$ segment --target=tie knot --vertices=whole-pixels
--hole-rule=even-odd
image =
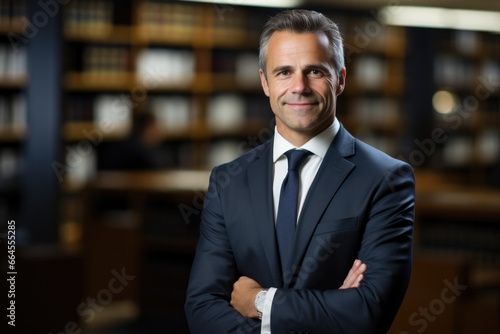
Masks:
[[[288,170],[294,170],[298,171],[298,170],[301,166],[307,157],[313,153],[307,150],[303,150],[293,149],[286,152],[285,153],[285,154],[288,160]]]

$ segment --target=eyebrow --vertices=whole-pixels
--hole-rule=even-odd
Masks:
[[[304,67],[305,72],[306,71],[314,69],[318,69],[324,71],[325,73],[329,73],[331,71],[325,65],[321,64],[309,64]],[[289,71],[293,69],[293,66],[287,65],[283,65],[285,66],[279,66],[273,69],[272,72],[274,74],[287,70]]]
[[[279,66],[273,69],[272,72],[274,74],[287,70],[290,70],[294,67],[287,65],[283,65],[285,66]]]

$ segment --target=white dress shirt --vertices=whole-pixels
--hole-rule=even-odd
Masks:
[[[275,129],[273,148],[273,161],[274,165],[273,178],[274,219],[276,223],[280,192],[283,181],[287,174],[288,168],[288,162],[284,153],[291,149],[305,149],[313,153],[306,159],[299,172],[300,176],[298,211],[297,217],[300,217],[301,210],[307,194],[311,185],[328,150],[340,127],[339,121],[335,118],[333,124],[299,148],[295,147],[280,135],[276,128]],[[269,288],[264,304],[261,328],[261,334],[271,334],[271,311],[273,299],[277,288]]]

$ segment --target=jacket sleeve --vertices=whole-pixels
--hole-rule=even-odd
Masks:
[[[211,174],[209,187],[204,202],[204,206],[201,217],[200,236],[197,247],[194,261],[192,266],[185,305],[185,311],[191,333],[196,334],[218,333],[222,334],[241,333],[260,333],[260,321],[243,317],[229,304],[233,285],[239,276],[236,266],[232,249],[226,231],[217,182],[217,169],[214,169]]]
[[[319,334],[342,333],[386,333],[390,326],[399,308],[407,289],[411,273],[412,251],[412,238],[415,197],[413,172],[407,164],[399,163],[382,177],[374,193],[366,222],[358,256],[368,267],[359,288],[338,290],[278,289],[274,298],[271,313],[271,325],[272,333],[285,333],[298,332]]]

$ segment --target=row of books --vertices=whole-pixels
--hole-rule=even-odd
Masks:
[[[129,48],[117,46],[92,46],[84,49],[82,61],[82,69],[84,72],[102,75],[111,75],[114,73],[118,73],[129,72],[131,69]]]
[[[442,43],[439,45],[445,50],[451,51],[463,56],[472,58],[484,56],[498,54],[500,41],[500,36],[497,34],[475,31],[454,30],[440,32],[444,35],[441,39]]]
[[[113,26],[113,18],[114,6],[113,1],[106,0],[94,1],[74,0],[65,5],[65,28],[68,33],[96,33],[110,31]]]
[[[151,39],[160,39],[164,36],[175,38],[192,38],[196,31],[196,27],[199,27],[201,23],[200,20],[202,17],[199,12],[198,7],[186,4],[158,2],[147,1],[139,4],[137,12],[137,23],[140,35],[144,38]]]
[[[27,53],[26,48],[21,47],[17,49],[12,48],[9,44],[0,44],[0,80],[17,79],[22,79],[26,77],[27,71]]]
[[[117,126],[128,126],[132,121],[132,107],[133,103],[127,95],[111,94],[102,94],[98,95],[86,94],[78,94],[69,96],[65,107],[66,111],[64,121],[69,122],[90,122],[103,123],[108,121]],[[216,94],[209,99],[206,114],[206,121],[209,127],[216,130],[229,130],[235,127],[243,126],[248,119],[270,119],[272,115],[267,99],[263,96],[243,96],[236,94]],[[167,130],[187,128],[193,121],[200,118],[201,114],[191,95],[153,95],[148,98],[148,110],[155,115],[161,128]]]
[[[0,132],[7,129],[10,130],[21,130],[25,129],[26,125],[26,107],[25,96],[22,94],[17,94],[15,95],[5,95],[7,96],[0,95]]]
[[[136,61],[136,76],[139,83],[147,89],[154,88],[157,86],[172,85],[183,86],[190,85],[193,81],[195,70],[195,59],[193,51],[180,49],[155,48],[141,50],[138,54]]]
[[[357,58],[353,65],[354,75],[358,84],[361,88],[370,89],[376,89],[384,86],[389,73],[387,61],[384,58],[371,55],[364,55]]]
[[[211,97],[208,102],[205,121],[209,128],[216,130],[230,130],[244,126],[247,119],[266,119],[270,118],[272,114],[269,110],[269,103],[262,97],[245,97],[235,94],[219,94]],[[149,109],[156,117],[159,122],[160,126],[166,130],[178,129],[184,129],[188,127],[192,121],[200,117],[200,111],[196,109],[196,105],[190,97],[179,95],[173,95],[171,96],[158,96],[150,97],[149,102]]]
[[[497,224],[482,222],[466,222],[448,221],[445,220],[441,221],[431,221],[421,224],[420,240],[422,248],[438,251],[458,259],[464,260],[471,264],[482,267],[498,267],[500,264],[500,245],[498,241],[500,237],[500,230]]]
[[[84,95],[77,95],[69,97],[66,104],[65,119],[66,122],[95,122],[97,126],[102,126],[108,129],[112,127],[115,130],[126,130],[130,128],[132,121],[132,102],[129,96],[116,94],[103,94],[98,96]]]
[[[377,16],[370,15],[368,18],[351,19],[343,17],[336,17],[332,18],[338,25],[340,30],[345,37],[345,46],[347,55],[353,54],[355,55],[363,52],[366,50],[372,50],[389,55],[403,55],[405,47],[405,32],[404,28],[382,24]],[[349,55],[346,60],[349,61]]]
[[[267,16],[263,15],[249,19],[246,11],[240,7],[222,3],[209,5],[173,3],[153,1],[143,1],[137,8],[137,22],[138,30],[143,38],[154,40],[161,39],[165,36],[172,39],[187,38],[187,39],[199,37],[199,34],[205,34],[210,33],[210,36],[221,41],[228,39],[243,38],[250,36],[257,37]]]
[[[212,59],[212,72],[217,73],[235,73],[235,78],[238,84],[243,87],[255,87],[260,85],[258,52],[236,52],[228,50],[219,50],[217,49],[213,51]]]
[[[349,116],[353,116],[361,127],[365,126],[370,127],[382,127],[394,124],[400,124],[402,108],[400,100],[395,98],[385,97],[362,97],[354,100],[350,105]]]
[[[155,115],[158,124],[160,128],[166,131],[173,130],[179,130],[183,131],[190,124],[192,119],[196,119],[198,115],[198,111],[196,109],[196,105],[190,97],[179,95],[173,95],[171,96],[161,96],[151,97],[148,102],[150,111]]]
[[[96,174],[99,163],[99,155],[96,148],[88,148],[84,154],[78,154],[80,149],[77,144],[65,145],[64,165],[68,167],[64,176],[65,180],[69,182],[73,187],[83,187]],[[204,159],[201,163],[203,168],[210,168],[232,160],[239,156],[243,153],[241,142],[236,140],[220,140],[222,141],[213,142],[208,148],[203,151]],[[162,151],[165,155],[169,155],[178,162],[178,165],[184,168],[195,168],[193,157],[197,149],[190,143],[184,143],[180,142],[174,147],[166,147]],[[10,172],[18,165],[17,160],[13,160],[12,155],[6,156],[5,167],[6,172]],[[0,150],[0,174],[2,171],[2,155]],[[8,173],[4,174],[1,175],[8,175]]]
[[[21,18],[26,15],[26,0],[0,0],[0,27],[9,27],[12,25],[16,25],[21,22]]]
[[[10,147],[11,148],[4,148],[0,149],[0,182],[4,182],[7,180],[19,175],[22,165],[21,167],[22,162],[21,155],[20,151],[14,148]]]
[[[477,72],[475,62],[471,59],[465,58],[449,53],[440,53],[435,58],[434,69],[435,83],[441,87],[452,87],[458,89],[471,89],[476,81]]]
[[[500,160],[500,130],[487,129],[480,132],[475,139],[473,139],[467,136],[454,136],[449,138],[444,144],[442,151],[442,158],[444,166],[454,167],[469,166],[473,164],[479,164],[492,165],[498,163]]]
[[[71,58],[75,61],[70,66],[77,70],[92,74],[110,77],[114,74],[131,73],[135,70],[138,83],[142,85],[147,89],[152,89],[165,85],[176,85],[183,86],[192,84],[196,69],[194,51],[186,49],[164,48],[152,48],[144,49],[137,53],[134,65],[130,50],[127,46],[107,45],[92,45],[84,48],[81,54],[77,51]],[[239,52],[217,49],[213,51],[211,72],[216,73],[234,73],[237,84],[242,87],[256,87],[260,85],[258,56],[257,52]],[[6,62],[11,73],[25,71],[20,65],[25,56],[14,54],[5,47]],[[2,53],[0,48],[0,61]],[[79,60],[81,56],[81,66]]]

